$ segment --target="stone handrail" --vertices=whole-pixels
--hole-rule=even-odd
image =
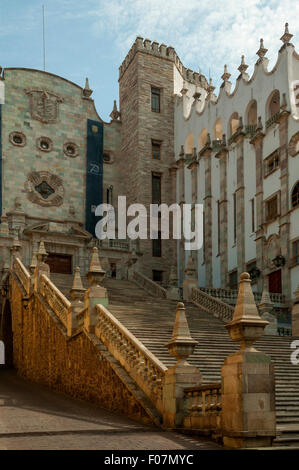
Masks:
[[[223,302],[236,303],[237,298],[238,294],[238,290],[231,289],[219,288],[200,287],[200,290],[211,296],[216,298],[220,298]],[[270,293],[270,298],[273,303],[278,304],[285,304],[285,296],[280,293]],[[259,292],[253,292],[254,297],[256,302],[260,302],[262,294]]]
[[[24,289],[26,293],[26,295],[29,295],[30,291],[30,274],[26,268],[18,257],[16,257],[13,262],[13,269]]]
[[[158,284],[142,274],[140,272],[134,271],[133,274],[133,279],[136,283],[139,286],[152,295],[158,297],[162,298],[166,298],[166,289],[162,287]]]
[[[164,378],[167,367],[157,358],[122,324],[102,305],[97,304],[96,308],[98,313],[98,320],[95,331],[96,335],[105,345],[111,354],[116,358],[147,396],[158,410],[162,413],[163,409],[163,404],[162,399]]]
[[[71,303],[60,291],[51,281],[45,274],[42,274],[39,279],[39,292],[40,294],[55,313],[64,325],[67,326],[67,319],[69,314],[71,314],[71,307],[72,309]]]
[[[233,319],[234,308],[218,299],[197,288],[193,288],[191,295],[191,301],[196,305],[209,313],[211,313],[216,317],[225,322],[229,322]]]

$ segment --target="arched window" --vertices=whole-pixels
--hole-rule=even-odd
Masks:
[[[277,113],[280,109],[280,93],[278,90],[274,90],[269,97],[267,101],[267,107],[266,111],[267,119],[269,119]]]
[[[299,206],[299,180],[295,185],[293,189],[291,199],[292,197],[292,207],[294,208]]]
[[[192,154],[192,153],[194,146],[194,137],[192,133],[189,133],[186,139],[184,147],[185,149],[185,153],[188,154]]]
[[[249,126],[252,126],[257,124],[257,104],[256,100],[252,100],[249,104],[247,110],[247,120],[246,124]]]
[[[198,140],[198,147],[200,151],[206,144],[207,138],[207,133],[208,135],[207,129],[203,129],[199,135]]]
[[[234,112],[231,116],[229,120],[228,131],[228,133],[229,137],[233,135],[237,130],[239,126],[239,116],[237,112]]]
[[[218,140],[222,140],[223,131],[222,126],[222,122],[221,118],[218,118],[215,123],[214,126],[214,138]]]

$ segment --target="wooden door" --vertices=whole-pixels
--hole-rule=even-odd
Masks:
[[[269,281],[269,292],[272,293],[281,293],[282,291],[281,271],[280,269],[276,271],[271,273],[268,277]]]
[[[56,273],[67,274],[72,274],[72,256],[70,255],[61,254],[53,253],[49,253],[46,262],[50,267],[50,272]]]

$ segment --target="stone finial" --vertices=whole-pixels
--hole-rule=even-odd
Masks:
[[[243,119],[241,115],[239,118],[238,130],[241,131],[243,128]]]
[[[241,74],[245,73],[248,67],[248,66],[245,62],[245,58],[243,54],[241,57],[241,63],[239,67],[238,66],[238,70],[239,70]]]
[[[226,143],[227,145],[226,140],[226,134],[223,134],[222,137],[222,144],[225,148],[226,147]]]
[[[211,145],[211,140],[210,133],[207,133],[206,144],[204,145],[209,146]]]
[[[36,252],[33,252],[31,261],[29,269],[30,269],[31,274],[33,274],[37,265],[37,256]]]
[[[105,276],[105,272],[102,267],[99,258],[98,248],[94,247],[92,251],[92,256],[88,273],[87,272],[88,281],[93,285],[99,284],[104,278]]]
[[[222,78],[224,82],[228,81],[231,75],[232,74],[228,73],[227,65],[225,63],[224,68],[224,72],[222,76],[220,77]]]
[[[192,338],[190,332],[186,316],[184,304],[180,301],[177,305],[175,322],[171,340],[166,346],[171,356],[175,357],[178,363],[188,364],[186,360],[193,352],[195,347],[198,342]]]
[[[0,230],[0,234],[2,234],[2,236],[6,236],[9,235],[9,231],[8,218],[5,211],[4,209],[2,215],[0,219],[1,219]]]
[[[249,350],[253,351],[252,344],[260,337],[264,334],[264,329],[269,322],[262,320],[258,312],[257,306],[256,306],[253,293],[251,287],[251,282],[250,273],[245,272],[240,275],[240,283],[237,301],[234,313],[233,320],[228,324],[226,326],[233,341],[237,341],[241,346],[241,350]]]
[[[181,147],[180,154],[178,155],[183,156],[185,155],[184,147],[182,144]]]
[[[266,279],[265,281],[260,304],[258,305],[259,311],[260,311],[262,315],[261,316],[262,320],[266,320],[270,323],[265,327],[265,335],[277,335],[277,319],[274,313],[272,313],[273,311],[274,306],[271,300],[267,285],[268,283]]]
[[[45,248],[44,241],[42,238],[40,241],[39,249],[37,253],[37,260],[40,262],[44,262],[46,259],[48,255]]]
[[[185,269],[185,272],[188,278],[194,278],[196,273],[196,267],[195,262],[193,258],[192,254],[190,254],[188,260],[187,265]]]
[[[120,113],[117,108],[116,100],[114,100],[114,103],[112,113],[111,111],[110,116],[112,120],[113,121],[117,121],[120,116]]]
[[[85,98],[89,98],[92,94],[93,92],[94,91],[90,89],[88,77],[86,77],[85,84],[85,86],[83,90],[83,95]]]
[[[285,29],[284,33],[280,39],[283,43],[284,44],[289,44],[290,41],[293,36],[293,34],[290,34],[289,31],[288,27],[288,23],[285,23]]]
[[[280,107],[281,110],[284,111],[286,110],[287,106],[286,93],[283,93],[282,96],[282,103]]]
[[[255,53],[260,57],[258,58],[263,59],[268,50],[269,49],[264,48],[264,45],[262,37],[260,40],[260,47],[258,51]]]
[[[83,286],[81,277],[80,273],[80,269],[78,266],[75,268],[75,272],[74,274],[72,287],[70,291],[70,294],[73,299],[77,299],[82,300],[84,296],[84,294],[86,290]]]
[[[262,132],[263,128],[262,119],[261,121],[261,116],[258,117],[258,122],[257,126],[256,131]]]
[[[207,87],[207,91],[209,95],[213,93],[215,89],[215,88],[212,83],[212,79],[210,76],[209,81],[209,85]]]

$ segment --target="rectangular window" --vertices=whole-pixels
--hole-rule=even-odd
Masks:
[[[160,102],[161,90],[158,88],[151,87],[151,108],[152,112],[155,112],[160,113]]]
[[[234,243],[236,243],[237,235],[237,215],[236,198],[236,193],[234,193],[233,196],[233,217],[234,239]]]
[[[161,204],[161,176],[160,174],[152,173],[152,203],[155,204]]]
[[[274,171],[279,168],[280,164],[280,153],[279,149],[274,152],[268,157],[266,158],[264,163],[265,167],[265,177],[266,177]]]
[[[296,241],[292,243],[292,249],[293,263],[295,264],[299,264],[299,240],[296,240]]]
[[[155,159],[160,160],[161,158],[161,142],[159,141],[152,140],[152,158]]]
[[[277,217],[278,213],[278,203],[277,196],[276,196],[267,201],[267,207],[266,205],[267,211],[267,222],[269,222],[273,220]]]
[[[161,231],[159,231],[158,234],[158,239],[153,239],[152,242],[152,253],[153,257],[161,257],[162,255],[161,237]]]
[[[230,289],[237,290],[238,288],[238,274],[236,269],[229,274],[229,285]]]
[[[154,270],[152,271],[153,277],[153,281],[162,283],[163,281],[163,271],[158,270]]]
[[[251,200],[251,226],[252,232],[255,232],[255,202],[254,198],[252,199]]]

